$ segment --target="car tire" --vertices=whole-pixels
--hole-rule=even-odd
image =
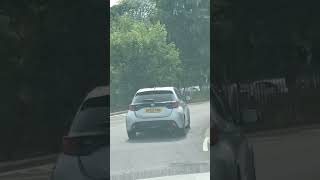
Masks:
[[[186,122],[184,118],[184,122],[182,128],[177,128],[177,135],[180,136],[185,136],[186,134],[186,129],[185,124]]]
[[[136,138],[136,132],[134,131],[127,131],[127,134],[129,139],[133,139]]]
[[[186,128],[178,128],[177,131],[177,135],[180,136],[185,136],[186,134]]]
[[[188,112],[188,124],[186,128],[189,129],[190,129],[191,122],[190,118],[190,114]]]

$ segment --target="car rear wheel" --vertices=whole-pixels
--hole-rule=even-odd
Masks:
[[[177,135],[180,136],[185,136],[186,134],[186,129],[185,124],[186,122],[184,118],[184,123],[182,127],[183,128],[178,128],[177,131]]]
[[[136,132],[134,131],[127,131],[128,137],[130,139],[132,139],[136,138]]]
[[[188,124],[186,128],[188,128],[189,130],[191,122],[190,119],[190,114],[188,114]]]
[[[186,128],[179,128],[178,131],[178,135],[181,136],[185,136],[186,134]]]

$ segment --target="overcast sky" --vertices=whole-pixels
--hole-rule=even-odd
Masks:
[[[118,0],[110,0],[110,7],[116,4]]]

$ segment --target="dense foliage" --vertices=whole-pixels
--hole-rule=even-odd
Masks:
[[[133,94],[137,89],[145,87],[164,86],[172,86],[183,87],[195,85],[203,86],[209,82],[210,62],[210,47],[209,43],[210,39],[209,16],[209,1],[188,1],[172,0],[168,1],[144,0],[123,0],[117,5],[111,7],[111,25],[110,48],[111,52],[110,56],[111,60],[111,104],[112,108],[123,105],[127,106]]]
[[[143,22],[136,21],[129,16],[125,15],[119,17],[111,22],[110,50],[111,62],[111,98],[123,97],[126,98],[132,98],[133,93],[141,87],[172,86],[176,85],[181,71],[180,65],[179,52],[173,43],[167,43],[166,37],[167,33],[163,25],[158,22],[149,26],[144,24]]]

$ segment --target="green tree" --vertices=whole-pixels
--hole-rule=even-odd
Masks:
[[[196,83],[203,84],[206,79],[208,80],[210,72],[210,0],[155,0],[158,10],[158,14],[160,21],[166,25],[168,32],[168,36],[169,40],[174,42],[181,51],[181,57],[183,65],[183,74],[184,85],[195,85]]]
[[[157,22],[158,18],[158,11],[156,7],[156,4],[154,0],[121,0],[118,4],[111,7],[111,19],[118,16],[127,15],[138,21],[142,21],[147,24],[153,23]]]
[[[110,50],[111,62],[111,93],[117,95],[110,98],[121,97],[125,98],[120,100],[121,102],[126,103],[131,99],[134,92],[140,88],[158,86],[170,86],[177,85],[180,73],[181,73],[181,63],[178,50],[173,43],[167,43],[167,32],[164,26],[158,22],[152,25],[145,25],[142,21],[138,21],[127,15],[123,15],[114,19],[111,23]],[[112,101],[116,99],[111,99]]]

